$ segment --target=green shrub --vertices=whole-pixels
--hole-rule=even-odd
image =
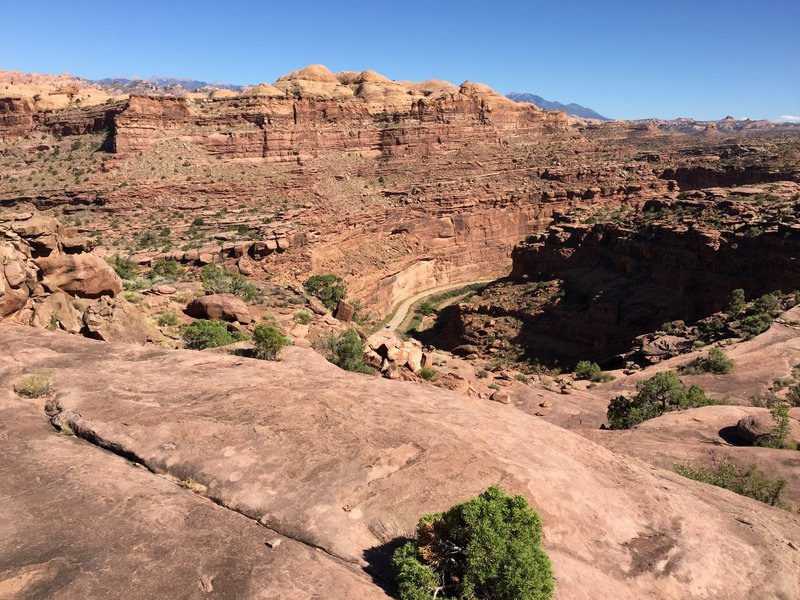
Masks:
[[[430,367],[423,367],[420,371],[420,375],[424,380],[431,381],[435,381],[437,374],[435,370]]]
[[[180,267],[176,260],[168,259],[157,259],[153,264],[151,270],[148,274],[148,279],[155,280],[176,281],[185,275],[185,270]]]
[[[477,378],[483,379],[484,378],[488,377],[488,371],[484,370],[479,370],[476,374]]]
[[[309,324],[312,318],[312,316],[310,312],[301,308],[294,313],[294,319],[296,323],[303,324]]]
[[[714,470],[707,469],[703,467],[693,467],[687,464],[677,465],[673,469],[681,475],[690,479],[717,486],[754,499],[773,506],[784,506],[781,496],[786,486],[786,481],[782,479],[773,480],[757,469],[754,464],[744,469],[738,469],[732,462],[725,461]]]
[[[158,325],[164,327],[170,327],[178,325],[179,320],[178,316],[175,310],[169,310],[162,313],[158,316],[157,321]]]
[[[680,370],[682,374],[695,375],[705,373],[726,374],[730,373],[734,366],[733,362],[723,351],[718,348],[712,348],[706,357],[698,357]]]
[[[734,317],[738,316],[743,311],[745,304],[745,294],[743,289],[740,288],[732,290],[726,301],[726,311]]]
[[[119,277],[124,280],[133,280],[137,275],[137,264],[128,258],[126,258],[116,255],[107,260]]]
[[[199,350],[203,349],[228,345],[241,340],[245,337],[240,334],[234,334],[228,331],[226,323],[218,320],[211,320],[199,319],[192,323],[183,330],[183,338],[187,348]]]
[[[396,550],[391,561],[401,600],[464,599],[523,600],[547,600],[553,596],[554,581],[550,559],[540,547],[541,535],[541,520],[522,495],[510,496],[493,485],[475,499],[455,506],[443,513],[425,515],[418,523],[416,538]]]
[[[354,329],[350,329],[337,336],[334,332],[316,339],[312,346],[330,362],[345,370],[370,374],[374,372],[364,361],[365,343]]]
[[[330,311],[334,310],[339,301],[345,299],[347,294],[347,288],[343,279],[336,275],[332,274],[323,274],[321,275],[313,275],[304,283],[304,287],[308,293],[318,298]]]
[[[712,399],[708,398],[702,388],[693,385],[687,389],[678,377],[673,371],[665,371],[656,374],[650,379],[637,383],[637,394],[630,400],[621,395],[613,399],[608,406],[607,419],[612,429],[628,429],[646,420],[657,417],[667,412],[705,406],[714,403]]]
[[[528,384],[530,380],[529,379],[525,374],[521,373],[514,374],[514,378],[518,381],[524,384]]]
[[[740,323],[742,331],[748,339],[756,336],[768,330],[772,323],[772,317],[766,313],[757,313],[743,318]]]
[[[589,380],[595,382],[604,382],[613,380],[613,376],[604,373],[598,364],[594,362],[583,360],[585,361],[579,361],[576,366],[574,375],[576,380]]]
[[[722,337],[726,327],[725,323],[721,317],[715,317],[712,319],[704,321],[697,324],[697,330],[700,337],[705,343],[709,343]]]
[[[257,302],[260,298],[260,294],[256,286],[239,273],[229,274],[214,264],[205,266],[200,272],[200,279],[205,291],[211,293],[231,293],[249,302]]]
[[[19,395],[30,398],[37,398],[48,395],[52,392],[52,380],[47,374],[41,373],[28,373],[21,378],[15,386],[15,390]]]
[[[252,337],[254,343],[255,353],[256,357],[265,360],[276,360],[281,349],[285,346],[291,343],[289,339],[283,335],[279,329],[273,325],[265,324],[262,323],[255,326]]]
[[[779,293],[774,292],[772,293],[765,294],[756,299],[753,303],[753,308],[756,313],[767,313],[771,315],[776,314],[780,312],[781,300]]]

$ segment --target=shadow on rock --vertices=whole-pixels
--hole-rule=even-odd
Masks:
[[[395,583],[390,561],[395,550],[411,540],[406,537],[397,537],[380,545],[372,547],[364,551],[363,557],[368,564],[364,569],[366,573],[370,575],[374,583],[391,596],[396,598],[398,593]]]

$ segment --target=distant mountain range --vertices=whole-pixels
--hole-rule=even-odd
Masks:
[[[226,89],[238,91],[242,87],[222,82],[207,82],[195,80],[188,78],[158,77],[152,77],[148,78],[107,78],[91,81],[97,84],[131,90],[146,89],[166,90],[179,88],[189,92],[194,92],[203,88],[209,88]]]
[[[570,115],[585,118],[597,119],[605,121],[612,120],[591,109],[574,103],[566,104],[566,105],[559,102],[549,101],[535,94],[511,92],[506,96],[516,102],[526,102],[531,103],[544,110],[557,110],[565,112]]]

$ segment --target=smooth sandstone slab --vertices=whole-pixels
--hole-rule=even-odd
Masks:
[[[281,362],[273,363],[187,351],[163,351],[103,343],[9,326],[0,331],[0,388],[8,390],[13,373],[36,369],[52,372],[62,419],[73,422],[83,435],[137,457],[152,470],[199,482],[216,502],[259,520],[280,535],[317,547],[347,563],[375,567],[376,550],[389,540],[408,534],[421,514],[446,508],[497,483],[511,492],[524,493],[543,516],[545,549],[553,559],[558,599],[797,598],[800,594],[800,523],[796,516],[616,454],[592,442],[505,405],[463,397],[428,386],[388,381],[342,372],[307,349],[288,348]],[[95,468],[95,478],[108,486],[119,477]],[[59,520],[52,514],[48,519],[54,528]]]

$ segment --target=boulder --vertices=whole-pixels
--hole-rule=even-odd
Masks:
[[[212,294],[197,298],[188,304],[185,311],[187,315],[195,318],[208,319],[220,319],[225,321],[236,322],[246,324],[252,321],[248,308],[244,301],[232,294]]]
[[[754,445],[770,439],[775,423],[769,410],[764,409],[756,413],[751,414],[739,420],[736,426],[736,432],[742,440]],[[800,441],[800,422],[795,418],[790,417],[790,430],[786,441]]]
[[[141,311],[121,297],[112,298],[104,297],[86,309],[83,315],[83,333],[88,337],[105,341],[133,343],[139,344],[160,343],[167,340],[156,326],[147,321]]]
[[[97,255],[85,253],[75,254],[52,253],[48,256],[34,259],[42,274],[42,283],[46,289],[52,292],[59,290],[84,298],[98,298],[102,296],[114,296],[122,291],[123,287],[122,282],[110,265]]]
[[[509,392],[504,391],[499,391],[499,390],[492,393],[490,400],[504,404],[511,404],[511,400]]]
[[[73,334],[79,333],[82,327],[81,315],[73,304],[73,298],[63,292],[59,291],[45,297],[35,304],[33,325],[49,329],[60,329]]]

